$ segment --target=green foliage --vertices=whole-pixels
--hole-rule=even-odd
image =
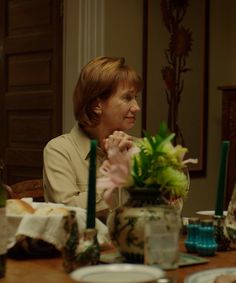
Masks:
[[[183,162],[183,157],[187,150],[178,144],[175,148],[171,142],[174,138],[175,134],[169,132],[167,125],[163,122],[161,124],[157,135],[153,136],[144,131],[144,138],[138,141],[137,145],[140,149],[139,153],[133,156],[132,175],[135,187],[154,187],[160,189],[160,193],[172,197],[185,197],[188,191],[188,179],[183,170],[186,166]]]

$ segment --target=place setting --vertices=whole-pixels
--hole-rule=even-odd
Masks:
[[[142,233],[142,239],[140,232],[134,232],[135,217],[131,213],[134,207],[129,210],[123,204],[114,212],[119,214],[126,211],[116,224],[116,233],[126,238],[119,238],[119,242],[113,240],[110,228],[96,218],[96,152],[97,142],[92,139],[90,153],[87,210],[53,203],[35,202],[28,198],[20,200],[9,200],[7,211],[9,226],[9,254],[16,258],[19,253],[19,247],[25,249],[25,258],[36,258],[59,257],[60,268],[71,280],[83,283],[133,283],[176,282],[193,283],[219,283],[221,279],[236,276],[236,268],[232,266],[222,267],[217,263],[224,254],[230,251],[235,242],[235,221],[234,214],[236,202],[236,188],[227,211],[223,211],[222,183],[225,178],[226,168],[222,167],[226,157],[222,153],[215,211],[211,212],[196,213],[196,217],[188,218],[183,231],[183,217],[171,206],[158,205],[158,209],[154,211],[154,205],[138,208],[145,216],[138,228]],[[146,191],[139,191],[143,198]],[[138,249],[139,255],[133,256]],[[139,195],[135,195],[136,202]],[[121,203],[123,199],[119,196]],[[135,248],[131,249],[132,244]]]
[[[187,223],[187,234],[182,234],[182,227],[181,218],[175,210],[169,207],[164,210],[160,210],[157,218],[153,214],[151,218],[145,217],[146,221],[142,228],[144,234],[143,245],[143,258],[132,258],[124,253],[120,243],[114,242],[111,248],[108,252],[101,252],[98,245],[95,221],[95,195],[96,189],[95,164],[95,157],[91,154],[90,159],[88,200],[86,228],[82,236],[74,242],[68,241],[72,245],[78,246],[77,250],[64,248],[62,254],[64,266],[72,279],[82,283],[98,282],[128,282],[158,282],[159,278],[170,280],[162,282],[179,282],[182,271],[188,268],[191,272],[191,266],[203,265],[211,263],[212,258],[217,257],[218,252],[227,251],[231,243],[225,234],[221,234],[225,227],[225,218],[231,214],[228,209],[228,214],[224,215],[222,193],[223,195],[225,177],[226,168],[222,165],[226,163],[227,153],[223,145],[222,151],[216,205],[215,211],[211,213],[213,215],[206,215],[208,219],[198,219],[198,237],[195,250],[189,248],[190,232],[191,223]],[[234,276],[236,268],[231,267],[227,268],[215,268],[207,270],[188,273],[183,282],[186,283],[192,283],[203,282],[214,283],[219,281],[213,281],[219,276]],[[96,143],[91,143],[91,153],[95,152]],[[70,228],[71,229],[68,235],[73,236],[73,229],[72,220]],[[214,231],[218,231],[218,238]],[[91,237],[87,237],[90,232]],[[128,213],[125,217],[129,218]],[[160,214],[164,213],[164,217]],[[212,242],[208,242],[210,238]],[[69,250],[72,254],[68,253]]]
[[[97,239],[97,227],[95,223],[96,216],[95,218],[96,209],[95,211],[96,181],[96,145],[97,143],[94,139],[91,143],[89,171],[87,209],[86,228],[80,238],[76,237],[77,224],[73,222],[73,216],[68,218],[68,228],[69,226],[67,237],[64,248],[62,250],[63,265],[66,271],[72,279],[79,282],[88,283],[92,282],[101,283],[112,282],[117,283],[121,282],[130,283],[135,282],[139,283],[152,282],[156,282],[157,279],[163,277],[165,273],[160,267],[154,267],[142,264],[137,264],[124,262],[123,258],[120,256],[121,261],[117,262],[114,261],[114,256],[112,262],[104,262],[102,256],[111,254],[110,252],[106,253],[106,252],[101,253],[100,246]],[[115,255],[119,254],[118,250],[111,243],[111,250],[113,250]],[[89,233],[93,237],[88,237]],[[76,250],[72,247],[77,247]]]
[[[179,252],[179,245],[181,226],[181,218],[178,210],[169,204],[165,205],[161,204],[155,205],[152,199],[156,197],[156,190],[137,188],[129,191],[130,196],[141,203],[141,199],[145,200],[147,205],[134,207],[120,203],[120,205],[110,216],[108,222],[114,221],[112,226],[108,226],[113,246],[110,252],[99,253],[99,245],[96,238],[95,215],[96,173],[95,169],[96,141],[91,142],[89,173],[87,214],[87,225],[83,235],[79,240],[73,234],[77,229],[72,217],[68,222],[68,238],[62,251],[63,263],[65,269],[69,274],[71,278],[80,282],[111,282],[111,277],[113,282],[156,282],[160,278],[174,282],[178,282],[178,273],[182,256],[182,266],[204,263],[208,261],[195,256],[188,256]],[[183,173],[182,177],[181,189],[188,190],[188,185],[189,181],[188,176]],[[159,142],[170,144],[171,137],[167,135],[162,135],[162,140],[158,140],[156,148]],[[143,220],[135,227],[136,220],[138,215],[132,215],[133,211],[141,212],[139,218]],[[89,232],[93,233],[93,237],[87,238]],[[118,238],[114,238],[114,234],[122,236]],[[121,194],[122,189],[117,192]]]
[[[201,271],[193,274],[187,277],[184,281],[184,283],[228,283],[235,282],[236,278],[236,268],[234,267],[230,267],[232,268],[218,268],[207,270]]]
[[[196,213],[197,217],[191,218],[188,219],[187,230],[187,237],[185,240],[185,245],[187,250],[192,253],[196,253],[204,256],[208,256],[210,262],[212,257],[217,256],[218,251],[224,253],[231,250],[235,250],[236,236],[236,220],[235,216],[236,206],[236,184],[235,184],[231,200],[227,210],[223,210],[224,204],[224,190],[226,181],[227,167],[227,161],[229,145],[229,141],[223,141],[221,149],[220,167],[219,171],[217,192],[215,210],[197,211]],[[211,283],[236,282],[236,260],[232,266],[221,268],[222,267],[209,269],[202,271],[195,272],[185,278],[184,283]]]

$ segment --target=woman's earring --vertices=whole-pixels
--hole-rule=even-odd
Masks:
[[[103,114],[102,113],[102,111],[100,107],[95,107],[94,112],[99,115]]]
[[[101,115],[102,113],[102,107],[101,109],[100,105],[98,105],[94,107],[94,111],[97,115]]]

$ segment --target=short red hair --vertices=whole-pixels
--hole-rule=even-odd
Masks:
[[[82,68],[77,84],[75,88],[73,97],[74,109],[74,114],[75,118],[81,126],[91,126],[96,125],[99,121],[99,116],[93,111],[92,107],[97,98],[104,100],[108,99],[117,89],[118,85],[122,83],[130,85],[134,87],[136,92],[142,91],[143,86],[143,82],[140,76],[136,72],[136,71],[125,64],[125,58],[113,58],[107,57],[101,56],[103,57],[98,57],[92,60],[86,65]]]

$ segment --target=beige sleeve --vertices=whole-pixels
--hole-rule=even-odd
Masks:
[[[85,170],[88,170],[88,167],[84,164],[82,160],[78,160],[77,156],[74,156],[77,162],[81,164],[80,168],[75,167],[70,152],[70,144],[62,145],[57,142],[52,142],[47,145],[44,150],[44,166],[43,175],[45,195],[45,200],[58,203],[63,203],[67,205],[74,206],[78,206],[82,208],[86,208],[87,204],[87,177],[86,182],[78,183],[76,170],[78,170],[82,177],[85,175]],[[107,208],[107,206],[100,196],[100,193],[98,193],[96,203],[96,210],[98,211],[103,210]]]

